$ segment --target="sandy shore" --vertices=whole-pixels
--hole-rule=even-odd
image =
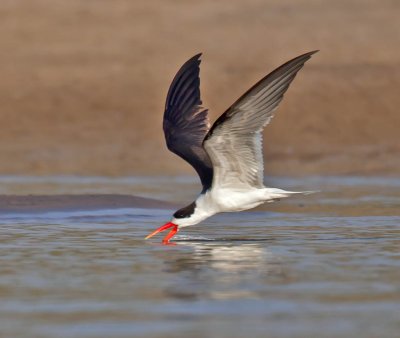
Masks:
[[[204,105],[209,108],[213,121],[247,89],[265,74],[289,59],[306,51],[320,49],[295,80],[272,123],[265,132],[266,172],[273,174],[353,174],[398,175],[400,166],[399,125],[400,89],[400,26],[398,22],[400,1],[382,0],[297,1],[283,0],[232,0],[191,2],[155,0],[146,2],[119,0],[110,1],[6,0],[0,2],[0,117],[2,129],[0,135],[0,174],[46,175],[50,174],[119,175],[192,173],[191,168],[166,149],[161,128],[164,100],[172,77],[183,62],[196,53],[203,52],[201,83]]]
[[[0,195],[0,213],[22,213],[64,211],[95,210],[100,209],[138,208],[154,208],[163,209],[176,208],[172,203],[142,197],[127,195],[112,195],[106,194],[104,195],[41,195],[31,195],[27,196],[13,195]]]

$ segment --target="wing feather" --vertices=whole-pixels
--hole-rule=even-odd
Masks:
[[[170,86],[167,96],[164,115],[163,128],[168,149],[182,158],[192,165],[198,174],[203,186],[203,190],[207,189],[211,186],[213,174],[212,164],[210,159],[203,147],[203,140],[210,127],[208,116],[208,110],[201,107],[199,68],[201,54],[197,54],[187,61],[180,69],[174,78]]]
[[[205,137],[204,146],[212,162],[214,169],[213,186],[247,189],[251,187],[263,188],[263,177],[262,130],[270,121],[284,94],[298,72],[316,51],[312,51],[294,58],[276,69],[258,82],[243,95],[223,114],[219,117]]]

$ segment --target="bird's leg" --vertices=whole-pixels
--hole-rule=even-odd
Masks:
[[[178,231],[178,225],[175,224],[171,222],[169,222],[162,226],[157,229],[145,238],[146,239],[150,238],[155,235],[172,227],[171,231],[168,234],[163,240],[162,242],[163,244],[167,244],[171,243],[169,241]]]

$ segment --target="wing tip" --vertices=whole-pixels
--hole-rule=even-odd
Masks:
[[[201,52],[196,54],[190,58],[182,65],[177,74],[177,75],[186,71],[189,69],[199,69],[199,68],[201,61],[202,54]]]
[[[318,49],[316,50],[314,50],[307,53],[307,54],[312,55],[319,52],[321,50]]]
[[[203,53],[201,52],[200,52],[196,54],[190,58],[187,62],[187,63],[194,62],[196,61],[200,63],[201,62],[201,58]]]
[[[294,59],[297,59],[305,57],[306,59],[307,60],[311,58],[311,56],[319,52],[321,50],[315,50],[308,52],[301,55]]]

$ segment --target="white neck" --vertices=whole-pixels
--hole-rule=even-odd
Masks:
[[[208,191],[206,194],[202,194],[197,198],[195,202],[196,206],[195,205],[194,211],[189,217],[181,218],[174,218],[170,221],[180,227],[184,227],[197,224],[206,219],[214,215],[220,211],[215,209],[215,205],[212,200]]]

